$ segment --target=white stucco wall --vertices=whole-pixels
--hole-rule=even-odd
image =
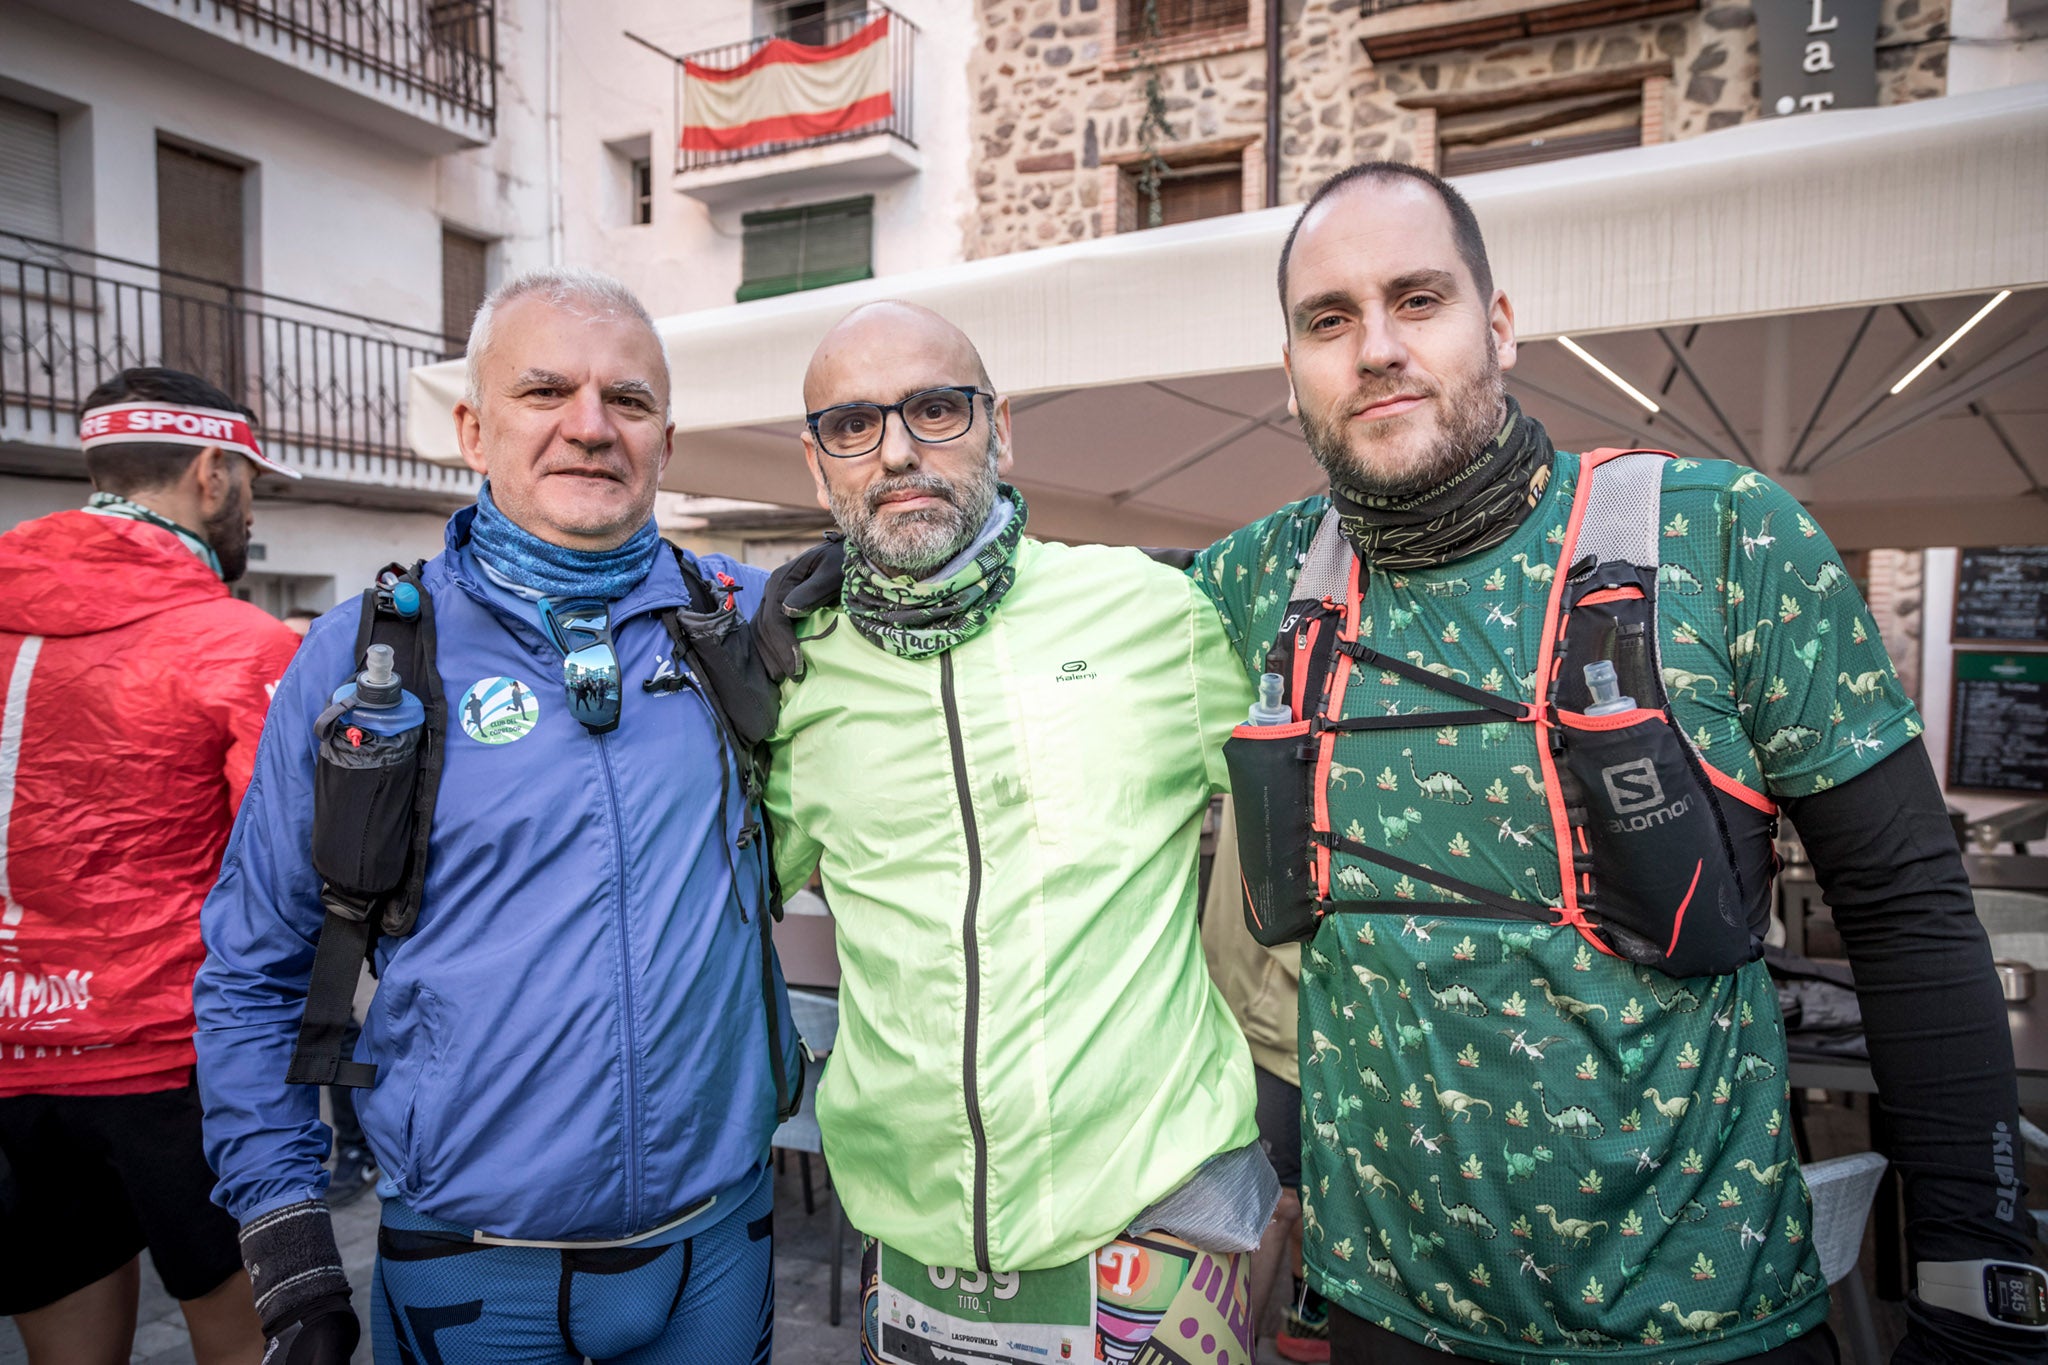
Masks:
[[[751,0],[698,0],[670,6],[650,6],[635,0],[563,0],[561,145],[566,259],[615,274],[633,286],[657,317],[731,304],[741,276],[740,214],[873,192],[875,199],[875,273],[885,275],[960,261],[972,196],[967,59],[978,33],[972,7],[957,0],[898,0],[890,6],[919,28],[914,61],[914,134],[924,169],[913,175],[877,186],[835,187],[823,184],[760,195],[716,214],[673,188],[677,118],[673,64],[622,35],[628,29],[668,52],[686,55],[754,36]],[[654,171],[653,223],[639,227],[625,223],[620,185],[623,168],[607,147],[646,137]]]
[[[2025,9],[2028,0],[1953,0],[1951,11],[1952,35],[1948,50],[1947,92],[1951,95],[2048,80],[2048,6],[2031,2],[2032,13],[2016,21],[2012,11]]]

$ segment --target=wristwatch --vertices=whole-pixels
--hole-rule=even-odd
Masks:
[[[1916,1296],[1926,1304],[2002,1326],[2048,1333],[2048,1272],[2030,1264],[1998,1260],[1973,1260],[1944,1262],[1918,1261]]]

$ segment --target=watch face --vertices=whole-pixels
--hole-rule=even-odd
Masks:
[[[1984,1287],[1988,1312],[1993,1321],[2029,1327],[2048,1327],[2048,1275],[2036,1267],[2007,1264],[1984,1266]]]

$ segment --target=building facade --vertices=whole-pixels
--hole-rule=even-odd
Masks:
[[[1696,136],[1764,116],[1757,6],[1742,0],[979,0],[982,30],[971,65],[978,211],[966,245],[970,258],[1065,243],[1154,224],[1150,171],[1159,184],[1158,220],[1165,223],[1300,201],[1320,180],[1354,162],[1382,158],[1404,161],[1450,176]],[[1954,0],[1967,15],[1952,14],[1950,0],[1874,0],[1874,103],[1891,104],[1946,94],[1956,21],[1968,17],[1969,88],[2047,76],[2032,14],[2017,0]],[[1842,22],[1833,0],[1793,5],[1826,35]]]
[[[330,606],[386,562],[433,553],[446,512],[474,497],[474,474],[415,458],[407,439],[407,381],[412,367],[460,353],[476,304],[500,278],[547,262],[593,267],[622,277],[659,317],[839,280],[959,260],[972,205],[963,106],[973,16],[945,0],[907,0],[892,10],[821,0],[712,0],[655,8],[619,0],[412,0],[348,11],[312,0],[22,0],[0,8],[0,438],[0,527],[84,501],[76,405],[98,382],[127,365],[165,364],[199,372],[257,410],[267,442],[309,474],[301,485],[261,488],[251,574],[237,590],[279,613]],[[885,125],[863,136],[777,144],[709,158],[677,151],[682,56],[735,65],[776,37],[815,44],[887,14],[893,27],[887,58],[896,107]],[[665,494],[663,524],[686,534],[706,517]],[[715,507],[712,523],[750,522],[745,510]],[[773,540],[788,518],[764,514],[756,530]]]

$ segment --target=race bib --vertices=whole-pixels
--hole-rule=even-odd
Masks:
[[[1095,1281],[1092,1255],[1049,1270],[992,1273],[928,1266],[885,1244],[878,1245],[877,1326],[881,1359],[891,1365],[1045,1365],[1049,1362],[1099,1362],[1095,1347]]]
[[[988,1273],[928,1266],[893,1248],[876,1244],[876,1344],[881,1360],[891,1365],[1045,1365],[1049,1362],[1076,1362],[1080,1365],[1251,1365],[1247,1255],[1211,1255],[1167,1235],[1129,1235],[1066,1266],[1041,1271]]]

